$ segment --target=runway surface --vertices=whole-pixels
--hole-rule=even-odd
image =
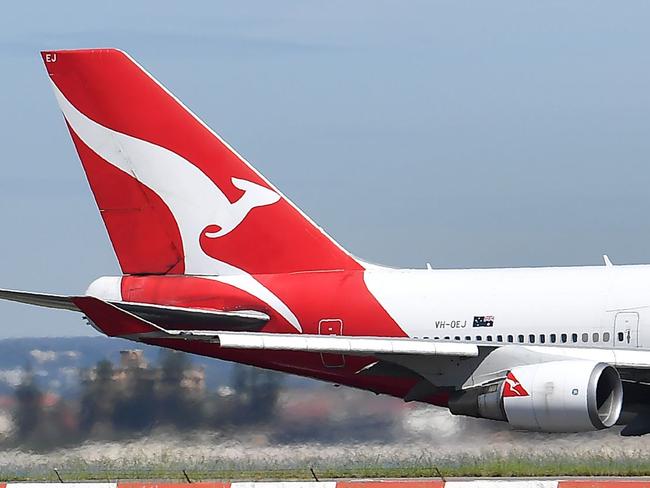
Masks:
[[[49,485],[60,488],[247,488],[643,488],[650,487],[650,478],[627,478],[623,477],[613,478],[599,478],[555,478],[551,479],[543,478],[538,479],[522,478],[457,479],[450,480],[432,479],[352,480],[320,481],[276,481],[234,482],[214,481],[187,483],[156,481],[88,482],[68,483],[48,483],[18,482],[0,483],[0,488],[43,488]]]

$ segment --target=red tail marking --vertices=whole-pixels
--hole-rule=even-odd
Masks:
[[[236,185],[237,181],[274,191],[268,182],[151,77],[126,54],[114,49],[58,51],[43,53],[44,62],[51,79],[63,95],[77,110],[97,124],[139,140],[164,148],[187,160],[213,182],[233,205],[247,193]],[[286,199],[282,198],[274,204],[255,208],[235,230],[217,238],[198,236],[203,253],[251,274],[280,273],[316,270],[359,270],[363,267],[303,215]],[[188,265],[174,264],[173,259],[180,251],[187,259],[187,250],[178,249],[176,241],[178,230],[167,219],[161,206],[154,202],[152,216],[159,220],[157,232],[149,237],[141,218],[143,213],[132,212],[106,219],[109,233],[125,273],[151,274],[187,272]],[[104,196],[110,193],[113,200],[121,198],[121,187],[114,181],[102,182],[86,151],[78,150],[101,209]],[[117,210],[132,208],[124,201],[118,201]],[[138,201],[140,209],[150,200],[146,196]],[[152,245],[150,256],[141,251]],[[191,188],[179,188],[179,192],[191,192]],[[124,200],[132,198],[134,193],[129,191]],[[160,175],[173,181],[174,175]],[[176,222],[179,228],[183,228],[184,222]],[[211,202],[200,202],[203,208]],[[164,244],[157,241],[164,236]],[[147,166],[156,162],[146,161]],[[132,160],[135,165],[143,163]]]

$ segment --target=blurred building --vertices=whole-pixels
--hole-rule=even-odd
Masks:
[[[145,358],[143,350],[137,349],[131,350],[124,350],[120,351],[120,367],[123,371],[131,368],[135,368],[146,369],[148,364]]]
[[[128,388],[133,385],[136,381],[148,380],[156,384],[160,384],[163,374],[162,368],[159,366],[151,367],[147,361],[143,350],[138,349],[120,350],[120,360],[118,365],[112,369],[111,379],[116,387],[121,388]],[[202,366],[192,366],[190,365],[179,372],[179,386],[194,396],[199,396],[204,394],[206,390],[206,379],[205,368]],[[98,367],[94,367],[89,371],[84,379],[90,381],[95,381],[98,377]]]

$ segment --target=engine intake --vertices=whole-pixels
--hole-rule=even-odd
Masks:
[[[516,367],[509,371],[505,379],[492,384],[457,392],[449,399],[449,409],[454,414],[505,421],[517,429],[551,432],[575,432],[604,429],[613,426],[619,418],[623,401],[623,387],[617,370],[608,364],[581,360],[567,360],[541,363]]]

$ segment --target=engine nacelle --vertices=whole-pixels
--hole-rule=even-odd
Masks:
[[[619,418],[623,401],[623,387],[618,372],[611,365],[582,360],[568,360],[541,363],[514,367],[501,382],[458,392],[449,399],[449,410],[455,414],[506,421],[516,429],[550,432],[576,432],[602,429],[613,426]]]

